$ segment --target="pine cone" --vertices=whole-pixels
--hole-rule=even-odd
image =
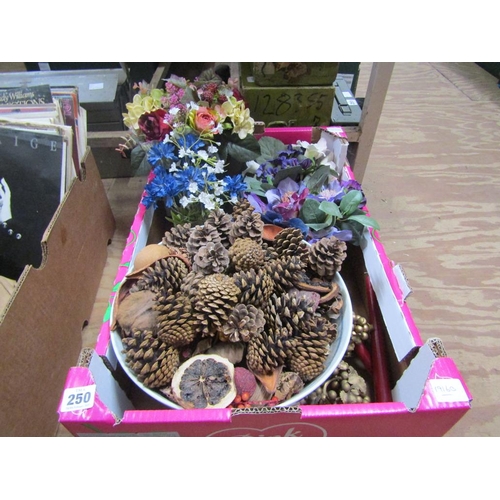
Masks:
[[[269,375],[273,373],[275,369],[285,364],[287,357],[287,353],[290,349],[289,343],[290,341],[290,331],[285,327],[281,327],[266,323],[265,329],[261,332],[251,337],[247,345],[246,362],[249,369],[256,374],[263,375]]]
[[[180,355],[178,350],[174,347],[168,346],[150,331],[135,330],[131,336],[123,339],[122,340],[126,362],[131,369],[137,375],[137,379],[147,387],[154,389],[167,387],[170,383],[175,372],[180,365]]]
[[[258,212],[245,212],[235,218],[229,233],[229,239],[232,244],[239,238],[248,238],[254,240],[260,245],[262,244],[262,234],[264,226],[261,216]]]
[[[265,253],[260,244],[250,238],[237,238],[229,250],[229,256],[232,264],[236,271],[247,270],[254,268],[255,269],[263,266],[264,262]]]
[[[241,291],[230,276],[222,274],[212,274],[205,277],[198,282],[198,289],[192,300],[193,309],[197,322],[196,329],[204,337],[218,335],[222,330],[223,326],[226,322],[234,307],[238,302]]]
[[[321,374],[325,368],[325,363],[329,353],[330,347],[330,343],[327,334],[328,330],[324,324],[319,324],[319,331],[312,330],[308,331],[303,331],[300,337],[296,337],[294,342],[288,352],[288,356],[287,365],[291,371],[298,373],[301,378],[304,382],[309,382]]]
[[[186,249],[188,253],[192,258],[202,246],[206,246],[208,242],[209,243],[221,243],[221,238],[216,228],[210,224],[206,223],[203,225],[197,226],[192,229],[188,240],[186,244]]]
[[[311,271],[321,278],[328,280],[333,280],[335,274],[341,270],[342,264],[347,255],[346,253],[347,247],[346,242],[340,240],[333,236],[327,238],[323,238],[312,245],[309,250],[309,267]]]
[[[236,284],[241,290],[240,303],[254,306],[261,308],[267,303],[274,290],[274,282],[267,272],[263,269],[251,269],[247,271],[240,271],[233,274],[233,278]]]
[[[248,305],[240,303],[235,306],[222,330],[221,336],[220,337],[222,341],[239,342],[248,342],[251,337],[261,332],[265,324],[264,313],[252,305]]]
[[[174,256],[170,256],[156,261],[155,263],[144,271],[142,275],[131,288],[131,293],[141,290],[150,290],[155,293],[166,294],[175,293],[180,290],[181,283],[190,271],[188,266],[183,258],[178,258]]]
[[[157,312],[158,328],[158,338],[170,346],[179,347],[187,345],[193,342],[197,336],[195,329],[196,321],[194,318],[190,299],[181,292],[174,294],[160,297],[156,302],[154,308]]]
[[[216,273],[223,273],[227,268],[230,262],[228,250],[224,247],[222,243],[212,243],[210,242],[199,248],[193,259],[193,271],[201,273],[205,275]]]
[[[278,259],[269,261],[264,264],[264,268],[271,277],[274,283],[276,293],[286,293],[290,288],[294,287],[296,283],[302,281],[305,265],[298,256],[294,256],[287,259]]]
[[[279,296],[273,295],[270,300],[266,310],[269,314],[278,315],[283,325],[288,326],[292,333],[292,337],[300,336],[304,330],[308,329],[311,321],[315,314],[316,304],[311,298],[303,295],[296,294],[284,293]]]
[[[237,200],[239,201],[233,205],[232,213],[233,219],[235,219],[239,216],[245,213],[250,213],[254,212],[254,208],[246,198],[242,198],[244,199]]]
[[[288,227],[279,232],[276,236],[273,243],[274,248],[279,258],[284,259],[294,256],[300,257],[302,261],[307,262],[307,259],[309,251],[309,247],[305,241],[301,230],[293,227]]]
[[[191,226],[189,223],[185,223],[185,224],[173,226],[169,231],[165,232],[162,242],[165,245],[173,247],[180,249],[185,249],[188,240],[190,235],[191,230]]]
[[[186,295],[192,300],[196,295],[198,291],[198,284],[205,276],[204,274],[191,270],[186,276],[182,282],[180,287],[180,291]]]
[[[232,217],[221,209],[210,211],[208,218],[204,223],[212,225],[215,229],[216,228],[219,234],[221,241],[222,245],[227,249],[230,245],[229,234],[233,221]]]

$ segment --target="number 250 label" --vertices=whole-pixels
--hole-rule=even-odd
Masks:
[[[77,410],[87,409],[92,407],[94,403],[96,387],[94,384],[89,386],[72,388],[65,389],[63,396],[63,399],[60,407],[60,411],[65,412]]]

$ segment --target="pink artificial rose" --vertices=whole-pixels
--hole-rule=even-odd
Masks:
[[[167,112],[163,109],[158,109],[152,112],[143,114],[138,121],[138,125],[145,136],[147,141],[162,141],[171,130],[170,125],[164,121]]]
[[[213,130],[218,126],[218,117],[216,113],[212,110],[205,107],[199,107],[196,111],[193,122],[193,128],[199,132],[217,133]]]

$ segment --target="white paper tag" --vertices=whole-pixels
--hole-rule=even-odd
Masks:
[[[456,379],[430,379],[430,384],[437,402],[457,402],[470,401],[460,380]]]
[[[60,406],[60,411],[67,412],[78,410],[87,409],[92,407],[95,399],[96,384],[87,386],[65,389],[62,402]]]
[[[346,99],[347,104],[350,106],[356,106],[358,105],[356,100],[354,99]]]
[[[89,86],[89,90],[100,90],[104,88],[104,83],[90,83]]]
[[[351,92],[345,91],[344,92],[343,90],[342,95],[347,98],[347,97],[351,98],[349,97],[353,97],[352,96]]]

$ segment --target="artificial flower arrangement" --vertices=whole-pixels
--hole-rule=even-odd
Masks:
[[[221,207],[227,203],[234,203],[246,188],[242,176],[238,174],[245,167],[245,162],[257,158],[260,153],[260,148],[253,134],[254,122],[238,90],[230,81],[226,83],[212,71],[205,71],[193,82],[175,76],[167,80],[164,89],[151,89],[144,83],[137,85],[138,92],[127,106],[128,113],[124,114],[124,123],[132,133],[128,144],[132,165],[140,172],[153,171],[154,177],[148,182],[143,203],[147,206],[154,205],[163,200],[173,223],[202,222],[210,210]]]
[[[365,227],[379,228],[378,223],[363,211],[366,201],[360,184],[355,180],[342,181],[336,166],[323,138],[316,143],[301,141],[291,145],[286,145],[278,139],[263,136],[260,140],[261,154],[256,160],[248,161],[245,181],[248,187],[247,198],[266,223],[284,227],[298,227],[302,232],[305,240],[312,242],[325,237],[335,236],[338,240],[349,241],[357,245]]]

